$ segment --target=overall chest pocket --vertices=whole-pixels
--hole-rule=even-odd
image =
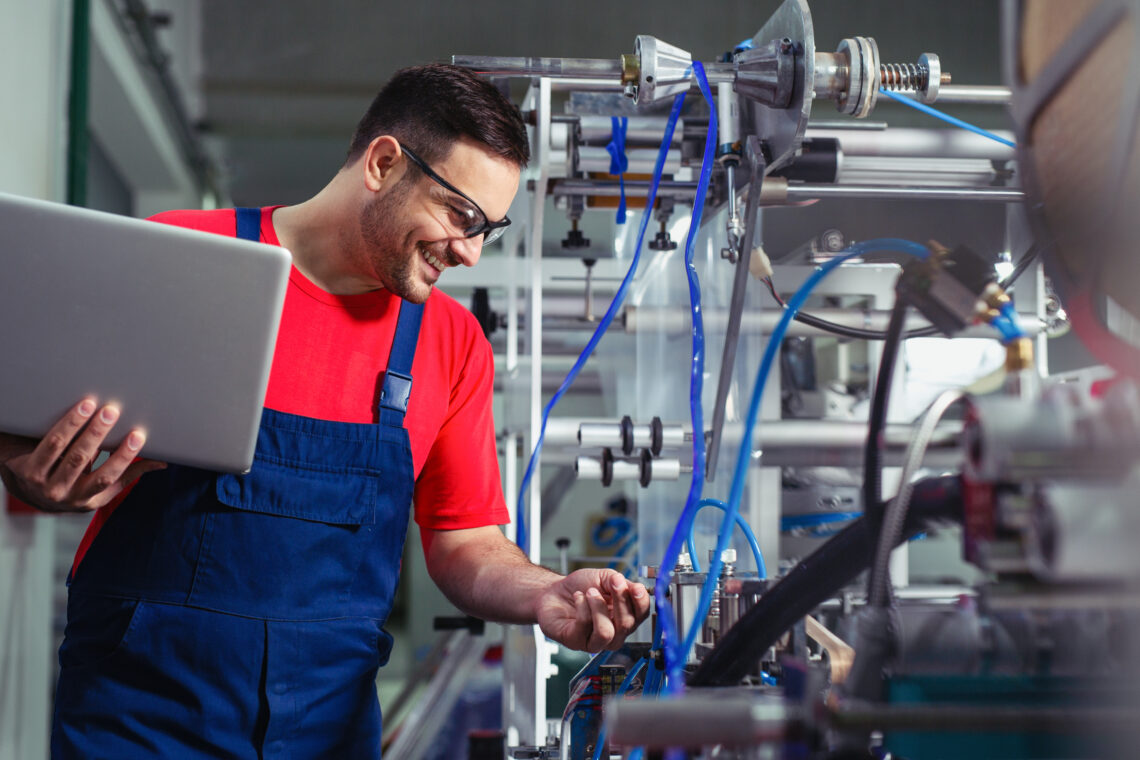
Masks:
[[[340,526],[362,526],[375,524],[381,476],[380,470],[351,466],[323,466],[319,464],[258,456],[250,472],[240,475],[222,474],[217,477],[216,498],[224,505],[244,511]]]
[[[278,619],[315,619],[345,614],[358,574],[379,558],[375,550],[377,539],[388,531],[380,506],[385,500],[381,470],[354,466],[325,467],[313,462],[301,463],[258,456],[251,471],[243,475],[217,475],[214,505],[204,505],[204,529],[189,602],[207,608]]]

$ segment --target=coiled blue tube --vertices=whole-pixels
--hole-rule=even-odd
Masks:
[[[642,246],[668,152],[671,146],[673,133],[683,105],[685,93],[679,93],[674,101],[657,159],[646,205],[646,210],[641,220],[631,263],[612,301],[587,344],[557,390],[543,410],[540,431],[522,480],[517,502],[516,517],[518,527],[516,536],[517,544],[526,552],[528,535],[525,517],[526,493],[540,455],[551,411],[572,384],[606,332],[623,302],[639,263]]]

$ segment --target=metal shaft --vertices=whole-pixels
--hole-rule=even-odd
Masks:
[[[457,55],[452,57],[452,64],[470,69],[481,74],[495,76],[540,77],[592,79],[609,79],[619,83],[622,76],[622,68],[620,59],[521,57],[487,56],[469,56]]]
[[[992,188],[888,187],[889,186],[851,185],[799,184],[789,183],[787,190],[787,201],[792,202],[815,199],[842,198],[920,200],[968,200],[1007,203],[1020,203],[1024,201],[1024,193],[1021,189]]]
[[[936,103],[951,103],[997,105],[1009,105],[1012,98],[1010,87],[983,85],[944,85],[940,88]]]
[[[803,184],[789,183],[783,198],[772,198],[774,203],[833,198],[894,199],[911,200],[966,200],[1008,203],[1024,202],[1024,192],[1019,189],[983,187],[978,188],[901,186]],[[552,191],[553,195],[585,195],[599,197],[616,197],[622,194],[618,182],[603,180],[585,180],[567,179],[557,181]],[[660,182],[658,194],[687,201],[696,197],[697,182]],[[631,197],[643,197],[648,195],[649,183],[644,181],[625,181],[625,194]],[[762,194],[761,205],[769,201]]]

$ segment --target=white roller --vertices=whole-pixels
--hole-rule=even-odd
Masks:
[[[585,422],[578,427],[578,441],[583,448],[610,448],[616,450],[622,450],[621,424],[617,422],[589,423]],[[679,448],[685,443],[685,435],[683,427],[677,424],[667,424],[662,426],[662,449]],[[633,429],[633,446],[635,450],[652,449],[652,430],[650,424],[634,424]]]
[[[612,482],[625,481],[641,481],[641,460],[614,458],[612,465]],[[652,459],[650,463],[651,482],[656,480],[675,481],[679,479],[681,471],[680,461],[676,459]],[[579,456],[576,461],[575,468],[577,479],[602,481],[603,469],[602,461],[596,457]]]

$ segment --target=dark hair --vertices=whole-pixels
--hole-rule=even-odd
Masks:
[[[347,155],[346,166],[359,159],[373,140],[379,135],[391,135],[414,150],[424,161],[430,163],[446,158],[455,142],[462,137],[469,137],[489,148],[492,152],[522,168],[529,162],[529,147],[525,127],[517,107],[490,82],[467,69],[445,64],[431,64],[403,69],[396,73],[380,91],[357,126]]]

